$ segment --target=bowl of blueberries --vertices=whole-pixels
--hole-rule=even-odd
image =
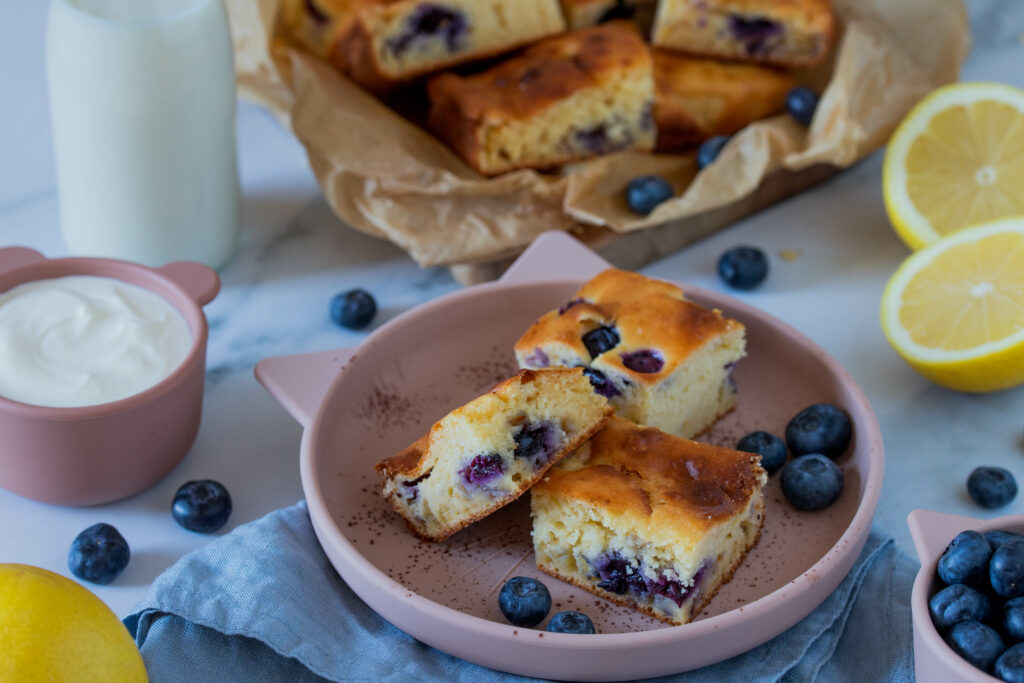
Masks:
[[[924,510],[914,510],[907,519],[922,566],[914,583],[911,599],[913,621],[915,672],[918,681],[969,682],[998,681],[1024,683],[1024,514],[983,520]]]

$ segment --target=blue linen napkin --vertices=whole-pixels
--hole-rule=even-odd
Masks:
[[[147,597],[124,622],[140,648],[153,683],[188,681],[248,682],[257,681],[447,681],[472,683],[524,679],[474,665],[420,643],[374,613],[348,587],[336,573],[315,538],[304,501],[243,526],[182,558],[155,581]],[[885,534],[874,528],[864,549],[847,578],[819,608],[784,634],[745,654],[705,668],[659,680],[684,682],[853,680],[858,681],[913,681],[912,645],[909,599],[916,566]]]

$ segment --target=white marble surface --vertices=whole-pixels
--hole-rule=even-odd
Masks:
[[[224,291],[207,309],[211,327],[205,409],[199,438],[185,461],[156,487],[126,501],[79,510],[38,504],[0,490],[0,561],[35,564],[67,575],[66,554],[71,540],[83,528],[101,520],[117,525],[132,546],[133,558],[128,570],[110,587],[89,587],[122,616],[142,597],[153,579],[183,554],[211,540],[177,527],[168,511],[176,487],[190,478],[217,478],[230,489],[236,507],[224,532],[301,498],[297,461],[300,427],[256,384],[251,369],[261,357],[357,345],[364,335],[335,328],[327,318],[327,303],[335,292],[359,285],[372,291],[383,309],[375,324],[457,288],[445,269],[421,270],[393,246],[345,228],[325,207],[299,144],[261,109],[243,104],[237,118],[246,232],[239,254],[222,272]],[[867,393],[882,424],[887,454],[886,480],[876,522],[913,553],[904,519],[916,506],[990,518],[967,498],[963,485],[970,470],[979,464],[1005,465],[1024,483],[1024,388],[983,396],[961,395],[933,386],[912,372],[888,346],[878,325],[878,304],[884,283],[908,252],[887,224],[880,188],[880,154],[816,189],[781,204],[645,269],[645,273],[723,290],[713,270],[718,254],[739,242],[759,245],[774,255],[781,249],[802,249],[802,257],[791,263],[772,257],[770,280],[757,292],[736,295],[799,328],[845,365]],[[66,252],[59,235],[43,62],[44,2],[0,2],[0,151],[0,245],[25,244],[56,257]],[[968,0],[976,39],[963,79],[1005,81],[1024,88],[1024,4],[1005,0]],[[1001,512],[1024,512],[1024,494]]]

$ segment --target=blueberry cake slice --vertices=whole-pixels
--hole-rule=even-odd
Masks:
[[[569,30],[575,30],[617,19],[626,19],[633,20],[645,34],[651,29],[658,0],[560,0]]]
[[[742,60],[749,60],[793,67],[811,65],[823,58],[831,44],[834,20],[829,0],[661,0],[652,32],[653,45],[695,54]]]
[[[373,0],[359,11],[351,31],[343,41],[344,59],[348,73],[357,81],[372,89],[379,89],[457,64],[497,55],[565,30],[565,23],[557,0]]]
[[[668,623],[683,624],[693,619],[731,576],[758,539],[765,518],[762,489],[768,477],[759,464],[760,456],[672,437],[654,428],[640,426],[614,416],[600,432],[552,469],[532,488],[533,542],[539,570],[619,604],[635,608]]]
[[[629,149],[653,149],[655,138],[653,119],[653,77],[649,50],[632,23],[618,20],[545,40],[526,49],[522,54],[472,77],[445,73],[429,81],[430,127],[472,166],[482,174],[493,175],[521,168],[546,168],[600,154]]]
[[[280,17],[283,25],[291,37],[311,52],[333,64],[341,70],[344,66],[340,48],[340,44],[345,35],[350,31],[359,9],[363,6],[370,4],[375,0],[282,0]]]
[[[732,135],[752,122],[784,111],[786,95],[795,84],[795,79],[787,72],[755,64],[728,62],[689,56],[666,50],[653,50],[656,93],[655,118],[657,129],[657,149],[663,151],[672,151],[697,144],[715,135]]]
[[[736,405],[736,388],[730,371],[745,354],[745,330],[742,324],[686,299],[679,286],[626,271],[612,269],[602,272],[577,292],[571,301],[541,317],[516,343],[515,352],[519,367],[582,366],[597,392],[610,399],[618,415],[687,439],[701,433]]]
[[[605,423],[612,410],[604,398],[595,394],[582,371],[574,369],[554,369],[541,371],[523,370],[482,396],[457,409],[433,425],[429,432],[402,452],[377,464],[376,469],[384,477],[383,494],[416,534],[428,540],[440,541],[516,499],[547,471],[549,467],[586,440]]]

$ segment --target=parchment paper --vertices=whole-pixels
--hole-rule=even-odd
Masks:
[[[554,229],[568,230],[590,243],[608,244],[624,234],[654,228],[678,247],[829,176],[833,169],[849,166],[883,144],[907,111],[930,90],[956,80],[969,46],[967,14],[962,0],[832,0],[840,25],[831,55],[818,67],[797,73],[800,82],[823,92],[818,112],[809,130],[782,114],[747,126],[705,172],[696,177],[694,154],[663,155],[629,152],[605,156],[564,169],[561,174],[520,171],[488,180],[475,172],[442,143],[318,59],[290,43],[277,24],[279,0],[226,0],[233,37],[240,94],[263,104],[292,130],[304,146],[327,201],[340,219],[359,230],[391,240],[424,266],[502,262],[522,250],[540,233]],[[679,195],[643,218],[626,208],[622,193],[630,178],[645,173],[659,173],[671,181]],[[455,270],[465,282],[493,276],[497,266]],[[646,239],[626,240],[642,247]]]

